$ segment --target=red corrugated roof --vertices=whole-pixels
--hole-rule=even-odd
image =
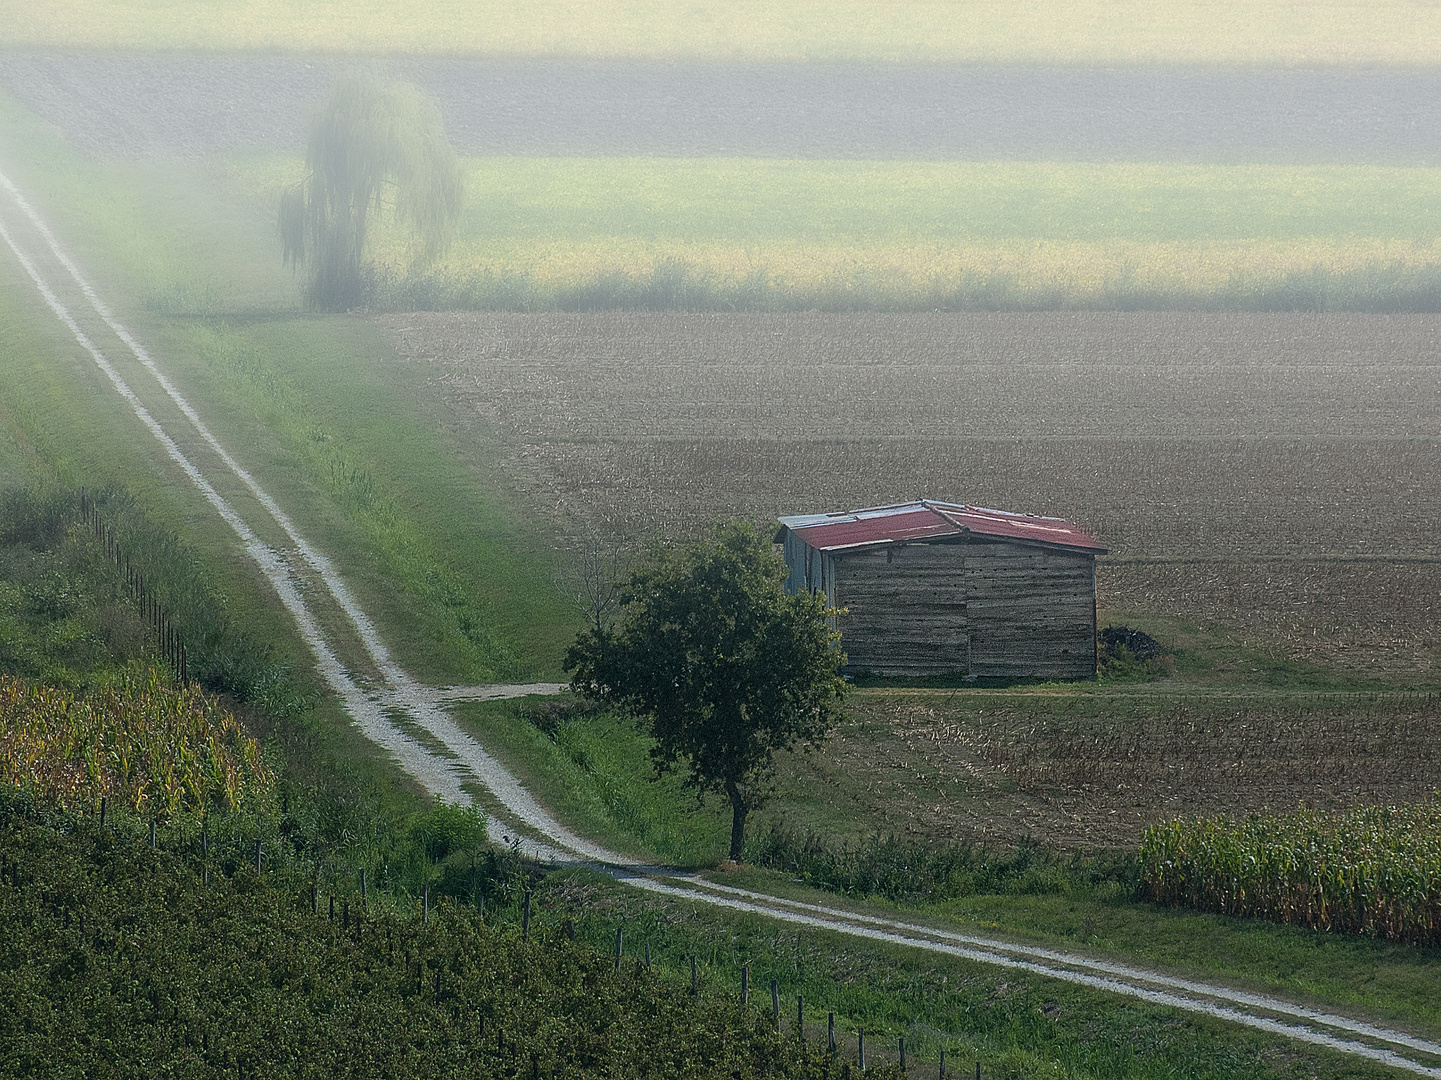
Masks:
[[[1041,543],[1103,554],[1106,549],[1071,523],[1062,519],[1021,514],[965,505],[921,500],[910,503],[864,509],[845,513],[782,517],[780,521],[807,545],[821,551],[880,544],[910,542],[970,534]]]

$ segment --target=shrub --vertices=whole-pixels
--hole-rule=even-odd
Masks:
[[[1133,870],[1127,857],[1111,855],[1061,857],[1026,842],[1005,853],[968,845],[940,845],[877,835],[853,845],[829,843],[814,834],[803,836],[780,825],[747,843],[746,861],[796,875],[810,885],[845,895],[878,896],[900,901],[939,901],[976,894],[1043,895],[1085,891],[1104,882],[1116,882],[1133,889]]]
[[[411,827],[411,838],[433,862],[441,862],[455,852],[476,852],[486,841],[485,820],[477,808],[443,804],[419,816]]]

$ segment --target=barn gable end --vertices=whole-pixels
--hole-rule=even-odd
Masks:
[[[843,514],[782,518],[782,548],[789,568],[788,589],[824,591],[832,604],[848,610],[840,628],[850,670],[885,676],[927,676],[1080,678],[1096,674],[1095,556],[1105,550],[1066,521],[926,501]]]

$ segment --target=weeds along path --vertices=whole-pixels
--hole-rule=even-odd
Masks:
[[[556,821],[505,768],[445,712],[446,702],[556,692],[558,684],[502,687],[425,687],[400,667],[330,561],[303,538],[292,521],[250,473],[227,452],[141,344],[112,314],[17,187],[0,172],[0,236],[43,299],[175,466],[229,525],[298,626],[324,680],[365,735],[393,755],[400,767],[438,799],[487,808],[491,834],[509,840],[512,833],[525,854],[544,861],[589,867],[656,894],[763,916],[796,925],[1023,971],[1235,1023],[1441,1080],[1441,1068],[1404,1057],[1397,1047],[1441,1060],[1441,1044],[1273,998],[1055,950],[1036,948],[825,906],[790,901],[641,863],[592,843]]]

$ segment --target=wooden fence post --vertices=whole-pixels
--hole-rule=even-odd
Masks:
[[[903,1073],[906,1071],[906,1051],[904,1037],[899,1037],[899,1049],[900,1067]]]
[[[859,1027],[858,1032],[858,1061],[860,1070],[865,1072],[866,1068],[864,1029]]]

